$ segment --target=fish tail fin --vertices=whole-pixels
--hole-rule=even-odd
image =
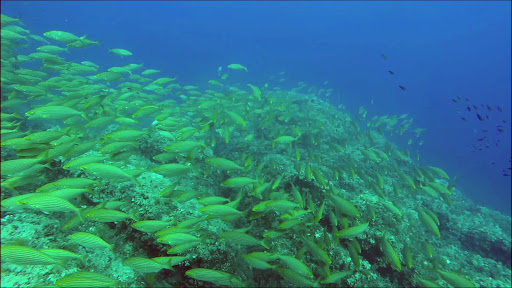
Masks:
[[[82,222],[86,222],[84,218],[83,217],[83,209],[81,209],[77,208],[77,214],[81,221]]]

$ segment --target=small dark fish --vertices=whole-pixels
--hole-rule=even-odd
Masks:
[[[468,106],[467,105],[467,109],[470,113],[471,112],[471,108]]]
[[[490,119],[488,115],[485,115],[486,119],[489,120]]]
[[[499,132],[502,133],[504,132],[504,129],[500,127],[496,127]]]
[[[501,112],[503,111],[501,107],[500,106],[496,106],[496,107],[500,113]]]
[[[492,165],[493,165],[497,164],[494,162],[489,163]]]
[[[451,102],[458,103],[457,99],[453,98],[451,100],[453,101]]]
[[[465,98],[466,102],[470,102],[469,98]]]
[[[506,176],[510,176],[510,174],[504,173],[501,175]]]
[[[477,141],[483,141],[486,137],[485,135],[484,137],[478,138]]]
[[[381,56],[384,60],[388,60],[389,59],[388,56],[384,55],[386,54],[381,54]]]
[[[463,98],[459,96],[457,96],[458,101],[459,100],[462,100]]]
[[[474,105],[473,104],[473,108],[476,110],[478,110],[478,106]]]
[[[467,121],[467,119],[463,116],[461,116],[461,118],[463,121]]]
[[[484,121],[484,119],[480,114],[476,113],[477,117],[480,121]]]
[[[493,111],[493,108],[489,105],[488,104],[486,105],[489,111]]]
[[[392,75],[393,75],[395,74],[396,73],[390,70],[388,70],[388,73]]]
[[[480,132],[484,133],[489,131],[485,129]]]
[[[507,123],[507,120],[502,120],[503,123]]]
[[[405,91],[406,89],[406,87],[400,85],[398,86],[401,90]]]
[[[484,105],[485,104],[480,104],[480,108],[481,106],[483,109]]]

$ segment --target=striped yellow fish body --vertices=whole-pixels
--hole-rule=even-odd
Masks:
[[[25,171],[29,169],[35,165],[41,162],[42,162],[43,159],[39,158],[25,158],[21,159],[18,159],[3,161],[0,164],[0,171],[1,175],[14,175]]]
[[[227,66],[229,69],[238,70],[243,70],[248,71],[247,68],[240,64],[234,63],[235,64],[230,64]]]
[[[94,209],[92,210],[87,212],[83,215],[85,218],[100,222],[113,222],[122,221],[126,219],[130,218],[135,220],[133,216],[123,212],[115,210],[103,209]]]
[[[173,246],[173,247],[167,250],[167,254],[178,254],[185,253],[192,248],[200,244],[200,242],[190,242],[188,243],[182,244]]]
[[[262,212],[275,211],[279,213],[286,212],[299,207],[299,204],[286,200],[268,200],[266,201],[260,202],[260,203],[254,206],[252,210],[256,212]]]
[[[445,281],[454,287],[476,287],[476,285],[472,282],[463,276],[457,273],[445,270],[437,269],[437,271],[443,280]]]
[[[95,235],[89,233],[83,232],[78,232],[68,236],[71,238],[70,239],[74,240],[79,244],[85,247],[90,248],[108,248],[112,251],[114,246],[113,244],[109,244],[99,237]]]
[[[70,43],[81,39],[81,38],[73,34],[68,32],[55,30],[51,30],[43,33],[44,36],[59,42],[68,43]]]
[[[190,277],[195,279],[212,283],[219,286],[242,287],[247,286],[233,275],[225,272],[210,269],[202,268],[195,268],[188,270],[185,274]]]
[[[51,257],[56,260],[61,260],[65,261],[73,259],[79,259],[83,261],[84,259],[84,255],[80,255],[67,250],[55,248],[50,248],[48,249],[40,249],[39,251]]]
[[[230,178],[223,181],[221,185],[225,187],[238,188],[240,188],[251,184],[255,184],[259,181],[257,180],[246,177],[232,177],[234,178]]]
[[[439,197],[439,192],[430,186],[420,186],[420,187],[423,191],[424,192],[428,195],[435,198]]]
[[[110,133],[104,137],[110,141],[121,141],[119,142],[133,141],[143,135],[147,133],[146,132],[132,129],[127,129],[129,130],[122,130]]]
[[[241,216],[242,212],[237,210],[234,208],[224,205],[210,205],[199,209],[199,211],[205,214],[206,215],[218,217],[230,216],[235,215]]]
[[[222,239],[227,240],[235,244],[243,246],[248,246],[261,245],[265,248],[269,249],[269,247],[265,244],[263,240],[259,240],[248,234],[237,231],[229,231],[231,232],[227,232],[221,233],[221,235]]]
[[[241,116],[234,112],[225,110],[227,111],[225,111],[233,121],[234,122],[243,126],[246,126],[246,122],[245,121]]]
[[[245,254],[247,255],[242,255],[242,258],[244,258],[251,268],[260,269],[260,270],[273,269],[277,266],[273,265],[272,265],[267,262],[263,260],[253,256],[249,254]]]
[[[428,166],[431,170],[435,172],[438,176],[442,178],[449,179],[449,177],[447,173],[442,169],[437,167],[429,166]]]
[[[131,52],[125,49],[118,48],[114,48],[112,49],[108,49],[108,52],[110,52],[120,56],[131,56],[132,54]]]
[[[252,96],[259,100],[263,99],[261,97],[261,91],[258,87],[251,84],[248,84],[246,85],[250,87],[252,92]]]
[[[148,116],[157,111],[160,110],[160,107],[151,105],[150,106],[146,106],[139,108],[136,112],[132,114],[132,118],[133,116],[135,118]]]
[[[167,244],[172,245],[178,245],[195,242],[199,242],[202,240],[201,239],[190,234],[186,233],[171,233],[163,236],[157,239],[158,242]]]
[[[190,152],[191,150],[202,147],[205,147],[203,143],[201,142],[196,141],[192,141],[186,140],[188,141],[181,141],[175,142],[165,147],[164,150],[166,151],[178,153]]]
[[[74,272],[76,273],[69,274],[58,280],[54,283],[58,287],[115,287],[119,286],[120,282],[100,274],[89,272]]]
[[[50,265],[57,264],[61,265],[62,261],[57,260],[46,254],[42,252],[32,248],[22,246],[12,245],[4,245],[0,247],[1,260],[6,262],[18,265]]]
[[[314,242],[306,238],[303,238],[303,240],[306,245],[313,256],[315,258],[321,262],[325,264],[330,264],[333,262],[332,261],[328,256],[326,252]]]
[[[161,264],[151,259],[140,257],[134,257],[127,259],[123,262],[128,266],[129,266],[136,271],[143,273],[154,273],[158,272],[163,269],[169,269],[170,267],[169,265]]]
[[[290,269],[280,268],[278,268],[274,270],[283,278],[291,283],[300,287],[316,287],[319,286],[306,277]]]
[[[348,242],[348,244],[347,248],[349,252],[349,255],[356,268],[359,269],[361,264],[359,255],[356,247],[351,243],[353,242]]]
[[[63,189],[55,190],[43,193],[45,195],[57,197],[68,200],[68,201],[77,197],[84,193],[89,193],[92,191],[89,189],[81,189],[69,188],[65,188]]]
[[[59,197],[42,194],[43,195],[37,195],[27,198],[18,201],[19,204],[26,205],[35,209],[40,210],[44,212],[75,212],[81,217],[80,210],[71,203],[65,199]]]
[[[401,211],[395,206],[393,205],[394,204],[385,200],[384,200],[380,202],[391,212],[396,215],[401,217],[402,215]]]
[[[403,252],[404,253],[402,253],[406,263],[407,267],[410,268],[413,266],[412,259],[412,255],[411,250],[408,244],[407,243],[404,245]]]
[[[340,238],[347,239],[351,239],[360,236],[366,229],[369,223],[370,222],[368,222],[355,226],[343,229],[335,233],[335,236]]]
[[[47,145],[41,144],[35,144],[28,140],[23,138],[15,138],[5,139],[8,138],[2,135],[2,140],[1,144],[0,144],[2,148],[10,148],[19,150],[20,149],[25,149],[34,148],[42,149],[46,147],[47,147]]]
[[[64,158],[68,158],[66,155],[71,149],[77,145],[76,140],[76,136],[75,139],[61,143],[52,147],[52,148],[47,150],[47,153],[46,158],[49,159],[55,159],[61,156]]]
[[[26,193],[28,194],[24,194],[11,197],[1,200],[1,207],[2,211],[11,211],[20,210],[26,208],[27,208],[27,206],[23,204],[21,204],[17,201],[23,200],[23,199],[38,195],[37,193]]]
[[[398,269],[396,270],[401,270],[401,264],[398,255],[391,244],[388,239],[384,238],[383,241],[382,248],[386,257],[386,258],[393,268]]]
[[[279,259],[290,269],[293,271],[306,277],[313,278],[314,276],[310,269],[302,262],[293,256],[279,255]]]
[[[220,170],[235,171],[237,171],[235,170],[241,171],[245,169],[243,168],[232,161],[224,158],[215,157],[217,158],[208,158],[205,160],[206,162]]]
[[[148,233],[152,233],[161,230],[170,225],[170,221],[150,220],[142,220],[144,221],[139,221],[131,224],[132,227],[140,231]]]
[[[132,141],[122,141],[118,142],[113,142],[106,145],[101,148],[99,152],[105,154],[111,154],[130,148],[134,148],[138,147],[138,142]],[[100,162],[98,161],[93,161],[96,162]]]
[[[55,130],[57,131],[46,131],[36,132],[31,134],[24,137],[24,139],[28,140],[33,143],[42,144],[48,143],[52,141],[56,140],[63,136],[67,132],[63,131]]]
[[[286,144],[292,143],[293,141],[297,140],[297,138],[292,136],[284,135],[278,137],[273,140],[273,143]]]
[[[86,128],[95,128],[105,126],[110,124],[114,121],[115,117],[113,116],[105,116],[97,118],[96,118],[90,121],[86,124],[85,125]]]
[[[359,217],[360,217],[360,215],[356,207],[350,202],[340,197],[334,195],[330,195],[330,197],[333,202],[335,207],[338,214],[343,214],[348,216]]]
[[[350,271],[339,271],[337,272],[331,273],[331,274],[320,282],[320,283],[325,284],[336,283],[341,279],[352,274],[352,272]]]
[[[192,171],[192,166],[189,166],[181,164],[176,163],[173,163],[169,164],[164,164],[156,167],[151,170],[152,171],[159,174],[163,176],[171,177],[182,176]]]
[[[428,182],[428,186],[432,187],[435,190],[439,193],[442,194],[451,194],[451,192],[448,188],[441,184],[434,181],[430,181],[432,182]]]
[[[151,75],[157,73],[161,72],[160,71],[155,69],[148,69],[144,71],[140,74],[143,75]]]
[[[206,206],[211,205],[221,205],[225,203],[230,201],[230,200],[224,197],[215,196],[211,196],[209,197],[205,197],[198,200],[198,203]]]
[[[402,179],[403,182],[413,189],[416,189],[416,186],[412,178],[408,175],[402,172],[399,173],[399,174]]]
[[[80,116],[87,119],[83,113],[76,110],[72,108],[65,106],[42,106],[33,109],[27,112],[26,111],[26,116],[31,120],[58,120],[67,119],[71,117]]]
[[[83,189],[90,187],[90,186],[98,184],[98,182],[99,181],[86,178],[62,178],[58,180],[57,181],[46,184],[36,189],[36,192],[48,192],[61,189],[68,188],[74,188],[78,189],[81,188],[85,188]]]
[[[422,210],[432,218],[434,222],[438,225],[440,225],[440,223],[438,218],[436,214],[430,210],[424,207],[422,207]]]
[[[85,171],[92,174],[97,177],[109,181],[133,181],[135,184],[140,185],[136,179],[121,169],[115,166],[107,164],[99,163],[88,163],[90,164],[81,165],[80,168]]]
[[[163,256],[159,257],[155,257],[150,259],[158,263],[166,265],[169,267],[171,267],[177,265],[178,265],[189,259],[189,256]]]
[[[431,244],[427,241],[424,242],[425,251],[428,257],[429,256],[431,259],[433,256],[433,249]]]
[[[384,184],[382,176],[381,177],[380,173],[376,172],[378,173],[376,173],[378,186],[382,189],[384,189]]]
[[[421,221],[429,231],[438,237],[440,237],[440,232],[438,227],[434,219],[421,207],[419,207],[418,210],[418,215]]]
[[[419,278],[417,278],[417,280],[419,284],[417,287],[432,288],[440,288],[441,286],[431,281]]]
[[[178,228],[191,228],[195,226],[206,219],[206,217],[202,216],[200,217],[199,217],[192,218],[182,221],[175,226]]]
[[[62,167],[65,169],[69,169],[78,168],[82,165],[83,165],[91,163],[95,163],[103,161],[109,158],[105,156],[87,156],[78,158],[75,159],[70,161]]]

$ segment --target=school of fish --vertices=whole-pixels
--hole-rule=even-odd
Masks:
[[[41,280],[39,286],[54,285],[59,287],[174,286],[328,286],[365,285],[376,268],[391,283],[403,286],[445,285],[475,287],[479,278],[453,270],[447,255],[435,255],[445,236],[455,232],[439,214],[439,207],[450,209],[455,182],[442,168],[419,164],[419,153],[412,157],[409,150],[402,152],[385,139],[385,133],[406,134],[422,144],[420,128],[412,129],[412,118],[407,114],[367,118],[364,106],[354,120],[342,107],[335,108],[317,98],[315,93],[332,93],[300,83],[296,89],[284,90],[278,87],[286,73],[279,73],[267,82],[231,83],[228,76],[233,73],[251,74],[251,69],[241,64],[228,64],[206,83],[180,84],[179,75],[162,75],[161,70],[129,62],[133,52],[120,48],[104,48],[100,42],[57,29],[34,36],[20,20],[1,14],[1,57],[1,134],[2,218],[34,215],[43,221],[53,221],[52,235],[37,235],[29,239],[2,239],[1,254],[3,273],[34,266],[55,267],[54,276]],[[67,55],[95,44],[127,64],[117,67],[106,67],[92,61],[73,62],[65,59]],[[93,259],[99,255],[109,263],[136,273],[136,278],[124,279]],[[398,237],[400,231],[415,231],[412,238]],[[29,47],[32,52],[19,54],[22,47]]]

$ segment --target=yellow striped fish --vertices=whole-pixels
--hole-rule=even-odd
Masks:
[[[83,232],[78,232],[69,236],[70,239],[74,240],[79,244],[87,248],[101,248],[105,247],[111,249],[109,250],[113,251],[114,244],[109,244],[99,237],[95,235],[89,233]]]
[[[32,248],[22,246],[12,245],[5,245],[0,247],[0,252],[2,261],[18,265],[51,265],[55,264],[62,265],[62,261],[57,260],[46,254],[42,252]]]

